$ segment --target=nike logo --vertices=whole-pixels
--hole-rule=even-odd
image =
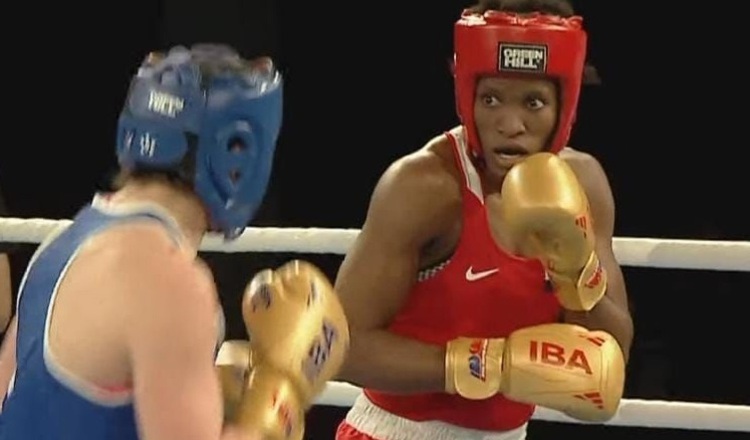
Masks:
[[[500,270],[496,268],[479,272],[473,272],[473,266],[470,266],[465,273],[465,277],[467,281],[476,281],[494,274]]]

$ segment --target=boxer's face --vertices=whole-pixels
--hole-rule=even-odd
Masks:
[[[474,112],[476,128],[482,145],[487,171],[498,177],[504,176],[511,166],[519,161],[526,155],[542,151],[554,130],[558,114],[558,103],[556,86],[554,82],[542,79],[531,79],[486,77],[478,80],[475,99]]]

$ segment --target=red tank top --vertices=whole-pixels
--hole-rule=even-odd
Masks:
[[[469,158],[462,133],[455,131],[446,134],[452,143],[456,163],[464,178],[462,188],[462,231],[458,245],[450,260],[435,268],[422,272],[406,303],[389,328],[393,333],[428,343],[443,345],[455,337],[505,337],[519,328],[557,321],[561,309],[540,262],[512,256],[496,245],[491,234],[479,176]],[[413,420],[439,420],[462,427],[491,431],[503,431],[516,428],[528,421],[534,410],[533,406],[510,401],[500,395],[484,400],[468,400],[456,395],[437,393],[397,395],[365,389],[365,394],[376,405],[394,414]]]

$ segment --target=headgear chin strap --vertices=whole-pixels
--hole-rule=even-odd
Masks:
[[[256,68],[249,67],[236,53],[220,46],[198,46],[191,51],[179,45],[161,59],[150,57],[142,66],[132,81],[125,105],[118,122],[116,149],[119,163],[123,168],[172,171],[192,182],[194,190],[208,211],[212,230],[220,231],[229,239],[236,238],[252,219],[264,197],[271,172],[273,158],[282,120],[282,78],[270,62]],[[217,64],[216,71],[202,72],[199,61]]]
[[[582,18],[578,16],[567,18],[536,13],[523,15],[494,11],[490,11],[480,14],[464,11],[454,27],[454,73],[456,102],[458,115],[467,132],[469,145],[476,156],[482,156],[482,150],[474,119],[474,104],[477,81],[483,76],[528,76],[554,79],[558,82],[560,93],[560,107],[557,128],[549,144],[549,151],[558,153],[568,142],[574,121],[578,103],[586,55],[587,36],[582,27]]]

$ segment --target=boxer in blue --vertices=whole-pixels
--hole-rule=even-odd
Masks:
[[[221,332],[216,318],[220,308],[211,273],[196,255],[205,232],[219,232],[234,240],[253,217],[265,194],[282,117],[282,79],[269,59],[244,60],[231,48],[219,45],[197,45],[191,48],[177,47],[147,57],[132,82],[118,126],[116,150],[121,170],[114,193],[100,194],[77,214],[72,225],[59,231],[42,244],[27,269],[19,295],[17,315],[9,335],[15,336],[17,362],[0,415],[0,440],[129,440],[248,439],[272,432],[267,426],[269,418],[252,420],[263,411],[246,411],[243,424],[223,423],[222,392],[214,364]],[[253,384],[247,383],[246,393],[252,396]],[[71,148],[71,155],[85,156]]]

